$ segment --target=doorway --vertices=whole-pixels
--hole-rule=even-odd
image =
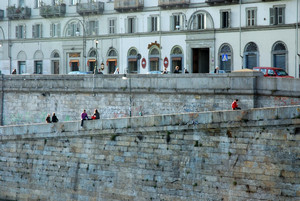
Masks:
[[[193,73],[209,73],[209,48],[194,48],[192,49],[193,61],[192,59],[193,67]]]

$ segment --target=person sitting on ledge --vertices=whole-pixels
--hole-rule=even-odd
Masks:
[[[239,108],[237,103],[238,101],[238,99],[235,99],[232,104],[233,105],[231,105],[233,110],[241,110],[240,106]]]
[[[55,116],[55,112],[53,112],[52,119],[53,124],[54,123],[58,122],[58,119],[56,115]]]
[[[95,109],[94,112],[93,116],[91,117],[93,120],[96,119],[100,119],[100,115],[97,109]]]
[[[50,114],[48,114],[45,120],[46,120],[46,123],[51,123],[51,119]]]
[[[89,120],[88,116],[85,109],[84,109],[82,113],[81,114],[81,128],[83,125],[83,121],[85,120]]]

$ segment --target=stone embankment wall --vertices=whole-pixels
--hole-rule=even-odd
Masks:
[[[206,112],[127,118],[84,121],[84,127],[80,128],[80,122],[62,122],[55,124],[40,124],[0,127],[0,200],[43,200],[64,201],[68,200],[131,201],[153,200],[158,201],[185,201],[214,200],[218,201],[269,200],[295,201],[300,199],[300,106],[231,111]]]
[[[226,110],[230,109],[232,100],[236,98],[240,99],[239,105],[244,109],[275,106],[296,105],[300,104],[300,79],[263,78],[259,72],[246,72],[244,73],[237,73],[213,75],[209,74],[159,75],[127,75],[127,79],[123,79],[123,75],[43,75],[3,75],[0,81],[2,91],[1,96],[0,118],[2,119],[2,125],[10,125],[32,123],[40,123],[45,122],[45,118],[48,113],[56,112],[60,121],[70,121],[79,119],[83,109],[86,109],[89,115],[92,114],[95,108],[99,110],[103,118],[114,118],[144,115],[152,115],[207,111]]]

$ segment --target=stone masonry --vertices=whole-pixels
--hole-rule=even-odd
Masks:
[[[234,201],[264,200],[295,201],[300,199],[300,106],[287,106],[289,107],[266,108],[232,111],[201,112],[113,119],[105,119],[85,121],[82,129],[79,121],[61,122],[54,124],[38,124],[0,127],[0,200],[35,201],[39,200],[68,201],[74,200],[125,201]]]
[[[230,109],[232,100],[238,98],[240,101],[239,105],[244,109],[279,106],[300,105],[300,79],[263,78],[261,72],[235,72],[237,73],[215,75],[211,74],[182,74],[176,75],[172,74],[164,75],[127,75],[125,80],[122,75],[18,75],[2,75],[0,82],[2,91],[0,96],[1,100],[0,115],[2,121],[2,125],[14,125],[32,123],[40,123],[45,122],[45,118],[48,113],[56,112],[60,121],[71,121],[78,120],[83,109],[86,109],[90,116],[96,107],[100,112],[102,118],[115,118],[144,115],[153,115],[209,111],[226,110]]]

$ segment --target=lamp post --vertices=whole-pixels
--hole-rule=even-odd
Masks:
[[[86,64],[87,63],[86,58],[86,32],[84,20],[83,18],[83,21],[82,21],[78,19],[78,21],[79,21],[83,28],[83,35],[82,33],[83,41],[83,56],[84,62],[80,62],[82,63],[82,70],[87,70],[85,69],[84,68],[84,64]],[[76,36],[80,36],[80,32],[79,27],[77,27],[76,34]]]
[[[97,49],[99,41],[96,39],[95,38],[96,50],[96,59],[94,69],[94,74],[97,74],[97,70],[98,56],[98,49]]]

